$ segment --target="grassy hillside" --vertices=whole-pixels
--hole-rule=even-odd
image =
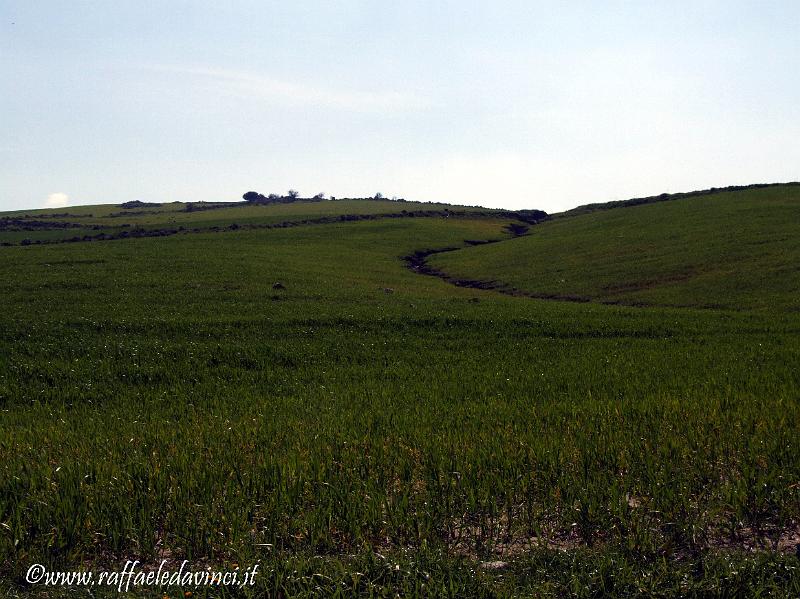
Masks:
[[[274,228],[229,229],[232,221],[218,220],[221,228],[156,237],[0,247],[0,593],[50,597],[58,591],[24,584],[25,569],[36,561],[57,568],[121,569],[127,558],[157,565],[163,558],[216,567],[262,563],[255,589],[230,591],[230,596],[349,596],[536,597],[797,595],[800,591],[800,444],[800,335],[800,314],[759,310],[722,311],[545,301],[461,287],[412,271],[404,258],[422,249],[463,248],[440,257],[454,260],[484,252],[508,252],[470,263],[473,270],[490,263],[518,273],[523,249],[554,231],[568,244],[571,235],[603,241],[588,215],[533,226],[529,237],[511,238],[509,215],[476,213],[455,217],[439,214]],[[750,232],[752,220],[789,232],[793,200],[771,190],[760,198],[783,218],[762,217],[756,209],[726,212],[727,226]],[[607,212],[640,225],[608,224],[639,238],[650,206]],[[644,265],[681,264],[687,237]],[[203,590],[150,588],[136,593],[149,598]],[[781,288],[764,288],[766,298],[784,307],[790,304]],[[639,277],[639,262],[630,260],[619,281]],[[676,217],[675,235],[695,221]],[[771,250],[757,260],[778,264]],[[500,242],[471,248],[476,240]],[[94,596],[119,595],[94,588]]]
[[[800,186],[775,186],[718,193],[604,210],[578,210],[535,227],[529,236],[497,245],[486,245],[431,257],[428,264],[457,279],[492,281],[496,286],[537,296],[629,304],[793,311],[800,309]]]
[[[187,233],[231,227],[270,227],[364,217],[406,216],[410,214],[451,210],[461,213],[491,214],[493,210],[442,204],[380,200],[351,200],[317,201],[301,200],[286,204],[255,205],[242,202],[230,203],[187,203],[147,204],[131,208],[115,204],[8,212],[0,214],[0,244],[10,244],[88,240],[125,236]]]

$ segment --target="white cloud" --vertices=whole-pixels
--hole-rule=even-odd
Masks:
[[[46,208],[59,208],[67,206],[69,202],[69,197],[66,193],[60,192],[56,192],[48,195],[43,207]]]
[[[217,90],[222,90],[242,97],[257,98],[288,103],[292,105],[321,106],[360,112],[389,112],[424,109],[432,105],[427,99],[404,92],[390,90],[378,92],[351,90],[332,89],[291,82],[257,74],[216,68],[196,67],[179,67],[160,65],[148,67],[148,70],[195,77],[213,81]]]

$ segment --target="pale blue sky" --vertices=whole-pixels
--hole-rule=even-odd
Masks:
[[[226,0],[184,2],[0,0],[0,210],[64,204],[115,203],[126,201],[237,200],[244,191],[280,192],[293,187],[310,196],[320,191],[338,196],[394,195],[412,199],[557,211],[584,203],[725,185],[800,180],[800,1],[538,2],[403,1],[281,2]]]

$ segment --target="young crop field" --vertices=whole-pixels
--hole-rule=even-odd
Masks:
[[[800,254],[800,185],[775,186],[712,194],[594,211],[577,210],[538,227],[534,234],[497,246],[493,245],[433,256],[428,263],[452,276],[488,281],[506,291],[516,291],[547,298],[627,304],[752,310],[799,311],[800,267],[797,258]]]
[[[87,589],[46,588],[25,583],[25,571],[36,562],[53,569],[119,569],[129,559],[156,566],[163,560],[229,568],[260,563],[255,586],[238,589],[152,588],[131,591],[134,596],[413,597],[800,596],[800,187],[767,187],[565,215],[536,224],[510,212],[412,203],[360,201],[233,207],[186,212],[181,204],[136,208],[140,215],[110,216],[124,208],[99,206],[0,215],[15,219],[71,223],[71,228],[9,224],[0,237],[0,325],[0,593],[21,597],[87,596]],[[122,224],[172,232],[162,235],[116,236]],[[64,241],[95,226],[116,232],[106,239]]]
[[[0,244],[9,245],[48,243],[63,241],[87,241],[136,236],[159,236],[234,228],[271,228],[364,219],[428,215],[453,210],[458,214],[489,215],[496,211],[479,208],[427,203],[383,200],[353,200],[317,201],[305,199],[288,203],[262,205],[245,202],[211,203],[183,203],[153,204],[139,203],[133,206],[115,205],[80,206],[67,209],[47,209],[11,212],[0,215]]]

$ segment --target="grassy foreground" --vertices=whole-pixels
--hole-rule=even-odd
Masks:
[[[51,596],[68,591],[25,585],[24,570],[35,561],[54,567],[120,568],[131,557],[153,565],[166,558],[216,566],[261,562],[261,574],[252,590],[212,590],[210,595],[325,596],[797,596],[800,592],[800,446],[800,323],[793,280],[773,273],[780,261],[799,260],[793,198],[779,198],[744,217],[715,195],[712,204],[695,198],[553,220],[532,228],[529,237],[509,238],[507,216],[398,218],[268,229],[201,231],[150,238],[0,247],[0,531],[0,591],[20,596]],[[602,300],[604,252],[561,250],[595,231],[624,231],[656,249],[651,279],[683,267],[687,256],[713,270],[728,255],[726,230],[747,241],[752,223],[764,223],[770,244],[782,236],[779,255],[753,242],[733,276],[708,284],[718,295],[675,283],[647,307],[539,300],[456,286],[409,270],[402,259],[420,249],[465,248],[428,258],[469,277],[530,283],[541,243],[570,257],[575,292]],[[642,260],[615,258],[616,281],[640,278]],[[140,589],[141,596],[202,596],[204,589]],[[735,283],[753,278],[752,265],[762,273],[761,297]],[[724,215],[696,229],[698,209]],[[662,237],[690,231],[667,251]],[[661,213],[672,206],[669,233]],[[501,240],[471,248],[475,240]]]

